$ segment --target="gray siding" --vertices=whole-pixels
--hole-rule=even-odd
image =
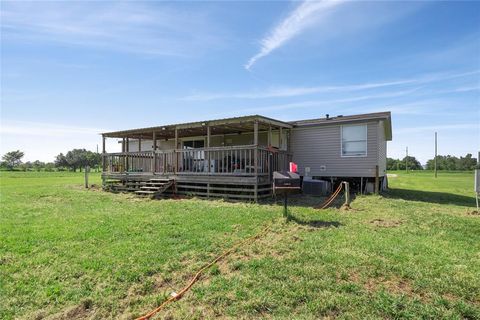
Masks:
[[[379,148],[378,144],[379,122],[367,122],[367,156],[363,157],[341,157],[341,125],[337,124],[293,128],[291,134],[290,146],[293,156],[293,161],[297,163],[301,175],[305,175],[305,167],[310,167],[310,175],[328,177],[332,176],[339,177],[375,177],[375,166],[379,164]],[[322,166],[325,166],[325,170],[322,170]],[[379,170],[382,177],[383,172]]]
[[[387,142],[385,136],[385,132],[384,121],[380,121],[378,127],[378,159],[379,171],[379,175],[382,176],[386,174],[386,168],[387,146]]]

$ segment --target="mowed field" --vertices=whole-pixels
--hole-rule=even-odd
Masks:
[[[157,315],[158,319],[209,318],[350,319],[480,319],[480,216],[474,213],[473,173],[440,173],[436,180],[431,172],[409,173],[398,172],[389,180],[391,190],[382,196],[356,196],[349,211],[334,209],[316,210],[307,205],[322,199],[295,200],[289,210],[295,219],[287,224],[282,218],[282,207],[273,203],[254,204],[192,199],[170,200],[139,199],[131,195],[105,193],[95,188],[87,190],[82,187],[82,173],[40,173],[1,172],[0,255],[0,319],[51,319],[129,319],[142,315],[162,302],[174,291],[180,290],[198,269],[225,249],[270,225],[270,231],[255,242],[239,249],[208,271],[182,299],[168,306]],[[100,185],[100,176],[94,174],[91,178],[95,184]]]

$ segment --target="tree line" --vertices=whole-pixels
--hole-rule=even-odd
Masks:
[[[463,157],[459,157],[449,155],[445,156],[439,155],[437,157],[437,170],[461,171],[468,170],[473,170],[480,167],[477,163],[477,159],[475,158],[470,153]],[[400,159],[387,158],[387,170],[406,170],[407,164],[409,170],[423,170],[424,168],[421,164],[416,158],[412,156],[408,156]],[[434,170],[435,166],[435,159],[429,159],[426,164],[425,169],[428,170]]]
[[[88,165],[91,168],[99,169],[102,161],[101,154],[83,149],[74,149],[69,151],[65,154],[61,153],[55,157],[55,162],[32,161],[22,162],[25,153],[19,150],[7,152],[2,158],[0,164],[0,168],[6,170],[39,171],[69,170],[73,171],[80,170]],[[477,163],[477,159],[472,156],[472,154],[468,154],[464,157],[458,157],[449,155],[445,156],[441,155],[437,156],[437,169],[453,171],[458,170],[473,170],[480,167]],[[423,170],[424,168],[418,160],[413,155],[399,159],[387,158],[387,170],[405,170],[407,165],[409,170]],[[434,159],[429,159],[426,164],[425,169],[430,170],[434,170]]]
[[[4,170],[38,171],[63,171],[67,170],[74,171],[78,169],[82,172],[82,168],[88,166],[91,168],[99,169],[102,159],[101,154],[83,149],[73,149],[65,154],[61,153],[55,157],[55,161],[53,162],[31,161],[23,162],[24,152],[17,150],[8,152],[4,154],[0,163],[0,168]]]

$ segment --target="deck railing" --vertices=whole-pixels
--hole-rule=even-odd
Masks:
[[[109,173],[144,173],[210,175],[229,175],[246,176],[269,175],[276,171],[287,169],[290,158],[287,152],[258,146],[233,146],[231,147],[218,147],[190,149],[165,150],[134,152],[110,153],[104,154],[104,172]]]

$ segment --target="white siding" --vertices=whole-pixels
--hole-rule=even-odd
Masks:
[[[293,155],[293,161],[298,164],[300,174],[305,175],[305,167],[310,167],[310,175],[328,177],[332,176],[339,177],[371,177],[375,176],[375,168],[379,163],[379,152],[378,139],[379,127],[378,122],[367,122],[367,156],[359,157],[341,157],[341,125],[337,124],[294,128],[291,133],[290,148]],[[379,169],[381,177],[384,174]]]

